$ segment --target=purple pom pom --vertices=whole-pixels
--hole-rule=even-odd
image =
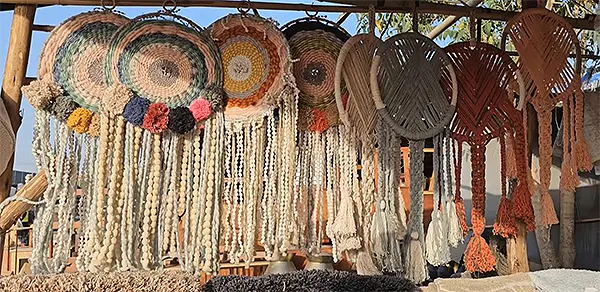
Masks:
[[[136,126],[140,126],[143,124],[144,118],[150,104],[150,101],[142,97],[134,96],[126,105],[123,111],[123,117],[130,123]]]
[[[178,134],[184,134],[192,130],[195,126],[196,122],[192,113],[187,107],[177,107],[169,111],[169,117],[167,127],[172,131]]]

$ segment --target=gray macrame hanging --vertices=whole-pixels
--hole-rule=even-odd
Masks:
[[[380,179],[376,212],[374,216],[373,233],[378,232],[376,226],[387,224],[387,249],[382,249],[384,261],[388,269],[399,269],[401,262],[394,254],[403,234],[398,230],[390,229],[389,222],[398,222],[394,201],[400,195],[397,187],[400,167],[393,157],[398,156],[399,143],[396,134],[409,139],[410,159],[410,213],[406,241],[405,267],[407,277],[418,284],[426,279],[425,242],[423,223],[423,192],[425,180],[423,171],[424,147],[425,139],[434,138],[436,148],[443,144],[441,140],[447,139],[444,130],[454,113],[457,94],[456,78],[449,59],[442,49],[429,38],[413,32],[399,34],[387,40],[375,56],[371,69],[371,87],[373,98],[381,118],[377,131],[380,155],[379,159]],[[440,206],[439,198],[441,188],[436,187],[433,218],[438,218]],[[433,176],[437,178],[444,174],[439,167],[444,168],[447,164],[436,163]],[[436,234],[438,245],[447,246],[444,234]],[[441,252],[442,261],[449,260],[449,252]],[[388,223],[378,223],[385,211]],[[443,88],[441,84],[453,84],[452,88]],[[372,240],[377,241],[383,232],[379,232]],[[382,178],[391,180],[382,183]],[[439,149],[434,153],[439,155]]]

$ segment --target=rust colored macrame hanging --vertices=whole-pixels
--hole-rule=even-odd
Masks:
[[[455,165],[456,177],[456,206],[465,234],[467,230],[464,207],[460,193],[462,144],[466,142],[470,145],[472,170],[472,225],[474,234],[467,247],[465,257],[467,270],[486,272],[494,269],[495,259],[490,249],[481,235],[485,227],[485,149],[489,141],[495,138],[499,138],[501,146],[502,199],[497,221],[494,227],[495,232],[506,236],[515,234],[514,216],[527,221],[529,229],[533,229],[533,213],[528,186],[524,141],[525,137],[520,112],[515,108],[513,91],[519,88],[523,92],[522,82],[516,65],[506,53],[490,45],[476,42],[464,42],[451,45],[445,49],[453,63],[459,81],[456,114],[451,123],[452,137],[458,142]],[[506,196],[506,174],[507,158],[505,140],[509,140],[517,166],[519,183],[513,197],[514,205],[511,213],[511,201]],[[517,108],[522,106],[522,98]]]
[[[552,200],[549,194],[552,160],[552,111],[557,104],[562,101],[563,111],[563,126],[564,151],[561,172],[561,191],[574,191],[579,183],[577,170],[589,170],[591,166],[586,143],[583,136],[583,97],[580,74],[581,66],[581,49],[576,35],[571,25],[560,16],[544,8],[536,8],[523,11],[509,21],[504,31],[502,45],[506,44],[504,39],[508,34],[520,56],[518,63],[519,68],[522,73],[527,90],[526,101],[531,103],[537,112],[539,124],[540,191],[542,196],[542,223],[547,226],[558,223]],[[568,56],[574,50],[576,54],[575,66],[568,62]],[[526,111],[523,111],[525,124],[527,121]]]

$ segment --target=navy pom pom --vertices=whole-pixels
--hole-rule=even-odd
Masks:
[[[126,105],[123,111],[123,117],[130,123],[136,126],[141,126],[143,123],[145,115],[150,105],[150,101],[142,97],[134,96]]]

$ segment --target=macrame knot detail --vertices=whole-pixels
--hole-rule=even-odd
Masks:
[[[100,115],[96,114],[94,114],[91,118],[87,133],[87,134],[91,136],[96,137],[100,136],[100,124],[101,118],[100,120]]]
[[[110,89],[110,93],[103,101],[103,110],[110,115],[115,116],[123,114],[123,110],[130,100],[134,96],[132,91],[124,85],[120,84],[117,84]]]
[[[50,104],[50,111],[58,120],[62,121],[66,121],[69,117],[73,111],[75,111],[79,106],[68,97],[64,96],[58,96],[54,102]]]
[[[142,126],[144,121],[144,117],[150,105],[150,101],[141,97],[135,96],[129,100],[123,111],[123,117],[130,123],[136,126]]]
[[[167,128],[169,117],[169,108],[165,104],[161,103],[154,103],[149,106],[147,113],[144,117],[143,128],[155,134],[161,133],[163,131]]]
[[[196,121],[201,121],[205,120],[210,116],[212,112],[211,109],[211,103],[207,100],[203,98],[201,98],[194,100],[190,105],[189,109],[192,113],[193,117]]]
[[[67,120],[67,125],[71,128],[78,133],[85,133],[88,131],[90,124],[92,120],[93,112],[87,109],[80,107],[73,111]]]
[[[184,134],[190,131],[194,128],[195,124],[195,120],[193,114],[188,108],[184,107],[177,107],[168,111],[168,120],[167,127],[172,131],[178,134]]]
[[[43,109],[47,107],[52,101],[63,94],[62,88],[57,84],[53,82],[42,79],[43,80],[36,80],[32,81],[29,85],[23,86],[21,90],[24,96],[26,96],[29,102],[34,108],[39,109]]]

